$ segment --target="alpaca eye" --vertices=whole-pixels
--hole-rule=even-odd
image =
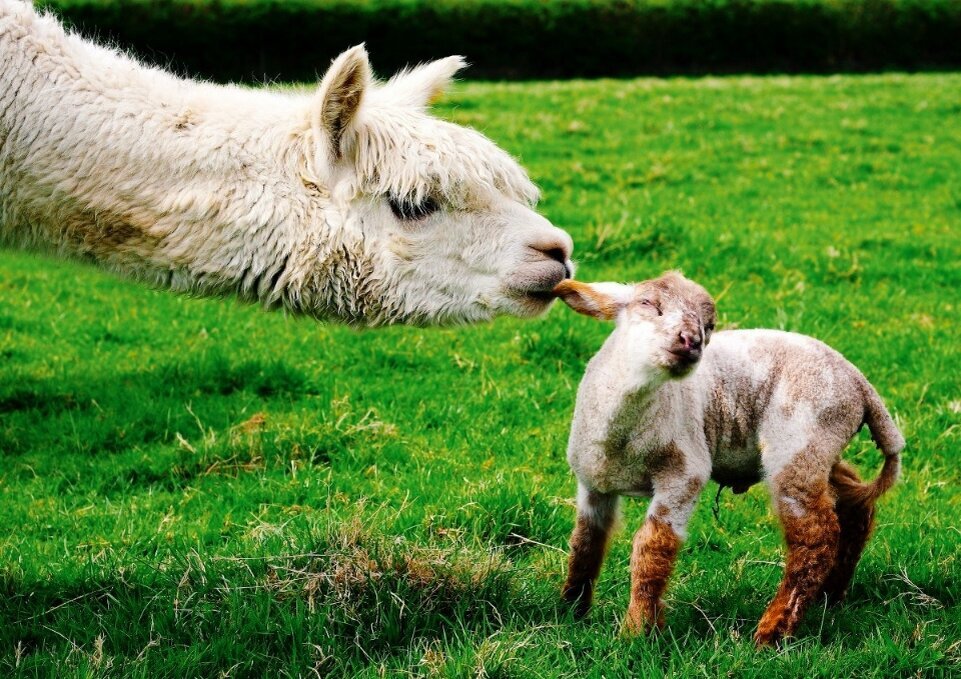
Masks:
[[[430,197],[426,197],[421,201],[416,203],[405,199],[398,199],[392,196],[388,198],[388,203],[395,217],[400,220],[405,221],[420,221],[438,211],[440,207],[436,200]]]

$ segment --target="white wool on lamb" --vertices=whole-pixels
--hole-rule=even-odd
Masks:
[[[563,283],[555,290],[569,306],[584,314],[616,322],[615,330],[589,364],[579,387],[568,447],[568,461],[578,481],[578,511],[564,596],[581,616],[587,612],[621,495],[651,496],[646,522],[633,541],[631,598],[625,625],[632,633],[663,624],[662,595],[699,494],[710,478],[741,493],[763,479],[784,529],[788,555],[783,583],[760,622],[754,641],[763,646],[793,634],[807,606],[822,593],[833,600],[842,599],[872,528],[875,502],[897,479],[904,439],[875,390],[858,369],[833,349],[810,337],[772,330],[714,331],[715,305],[706,290],[675,272],[636,285]],[[841,456],[851,439],[865,423],[886,457],[881,473],[873,483],[864,483]]]

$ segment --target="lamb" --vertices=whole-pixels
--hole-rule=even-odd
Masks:
[[[40,14],[28,1],[0,0],[0,245],[83,260],[155,286],[198,295],[232,295],[295,314],[361,326],[396,324],[429,325],[480,322],[505,314],[527,317],[543,313],[553,300],[549,290],[571,272],[571,238],[534,211],[539,192],[516,161],[479,132],[431,117],[427,109],[465,62],[453,56],[403,72],[384,84],[375,80],[363,45],[346,51],[335,60],[316,89],[310,92],[256,90],[185,80],[68,33],[52,16]]]
[[[761,618],[754,640],[761,647],[793,635],[809,603],[824,595],[833,603],[842,600],[873,527],[875,501],[897,481],[904,439],[874,388],[856,367],[823,343],[803,335],[771,330],[734,330],[715,333],[715,303],[701,286],[673,272],[636,285],[564,281],[554,290],[573,310],[599,319],[616,321],[616,328],[589,363],[578,391],[566,457],[578,482],[576,526],[571,537],[569,565],[563,596],[579,617],[588,612],[621,494],[652,497],[644,524],[634,537],[631,564],[631,595],[623,630],[636,634],[664,624],[662,597],[696,500],[709,478],[740,493],[763,479],[782,525],[788,552],[782,584]],[[853,467],[841,460],[842,452],[864,423],[886,458],[878,478],[864,484]]]

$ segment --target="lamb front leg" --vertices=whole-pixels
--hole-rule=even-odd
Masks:
[[[691,477],[670,478],[659,484],[655,479],[655,491],[644,525],[635,534],[631,559],[631,597],[623,629],[626,634],[635,635],[664,625],[664,607],[661,599],[672,571],[691,514],[699,494],[705,485],[706,479]]]
[[[580,618],[588,613],[592,603],[594,585],[599,574],[617,511],[619,497],[593,491],[579,484],[577,500],[577,515],[576,524],[570,540],[570,553],[567,579],[563,587],[562,594],[563,599],[573,606],[576,617]]]

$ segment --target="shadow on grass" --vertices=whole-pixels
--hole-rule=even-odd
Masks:
[[[16,383],[0,383],[0,413],[31,411],[47,417],[69,411],[103,410],[110,406],[120,407],[173,398],[183,400],[203,396],[229,396],[243,390],[262,398],[309,393],[304,376],[282,361],[253,361],[235,362],[217,355],[128,372],[108,375],[85,373],[70,374],[66,380],[58,376],[41,379],[18,376]]]
[[[192,433],[197,431],[199,422],[211,422],[213,426],[231,426],[230,418],[248,406],[271,400],[300,398],[313,392],[303,376],[281,361],[258,361],[236,362],[213,355],[124,373],[77,373],[40,379],[22,376],[0,382],[0,412],[4,421],[0,429],[0,447],[7,455],[43,450],[50,454],[77,453],[96,454],[122,452],[134,447],[172,441],[176,432]],[[195,412],[189,405],[195,398],[197,404]],[[236,398],[239,392],[246,394],[248,398]]]

